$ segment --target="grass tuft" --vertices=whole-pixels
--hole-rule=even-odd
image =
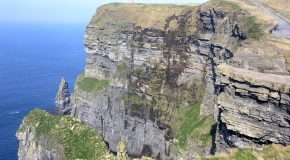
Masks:
[[[243,18],[242,17],[243,28],[245,28],[248,39],[249,38],[259,39],[265,35],[265,34],[262,28],[260,23],[258,23],[256,17],[252,16],[247,16]]]

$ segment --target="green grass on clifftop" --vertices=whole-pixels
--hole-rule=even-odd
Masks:
[[[90,24],[100,28],[108,29],[108,24],[112,24],[114,22],[119,30],[126,30],[128,26],[132,26],[133,23],[135,26],[139,26],[143,28],[154,28],[163,30],[166,24],[169,17],[173,16],[177,16],[185,12],[190,10],[195,12],[197,9],[197,7],[188,5],[161,4],[137,4],[114,3],[104,5],[98,8],[96,14],[92,20]],[[192,24],[196,24],[193,21]]]
[[[208,3],[212,6],[215,7],[220,7],[224,9],[225,11],[236,12],[242,10],[242,8],[237,4],[229,0],[212,0]]]
[[[32,111],[26,116],[21,127],[17,132],[27,132],[30,127],[35,128],[35,136],[34,140],[37,142],[41,136],[44,136],[55,141],[59,144],[63,146],[65,155],[68,160],[79,159],[96,160],[111,159],[107,157],[111,156],[107,147],[101,136],[93,129],[86,126],[80,122],[69,116],[54,116],[42,110],[36,109]]]
[[[109,82],[106,80],[100,80],[93,78],[88,78],[83,75],[80,75],[77,81],[77,84],[79,88],[87,92],[93,92],[107,88],[109,86]]]
[[[211,157],[206,158],[202,158],[202,160],[289,160],[290,154],[290,147],[287,147],[279,145],[269,145],[264,148],[260,149],[249,148],[239,149],[234,149],[227,155],[219,155]]]

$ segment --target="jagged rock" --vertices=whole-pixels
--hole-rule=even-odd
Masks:
[[[290,80],[290,76],[282,75],[276,75],[247,70],[226,65],[222,65],[218,66],[218,70],[221,74],[222,79],[228,79],[221,82],[223,87],[224,92],[219,94],[217,103],[220,109],[220,122],[225,128],[221,130],[223,137],[231,146],[240,147],[247,146],[252,143],[278,143],[288,145],[290,144],[290,126],[289,121],[290,117],[289,112],[289,106],[285,106],[283,103],[283,95],[289,94]]]
[[[60,114],[64,114],[66,115],[70,114],[71,110],[70,101],[70,94],[68,86],[68,84],[64,79],[63,77],[59,86],[59,87],[55,100],[56,107],[58,111]]]

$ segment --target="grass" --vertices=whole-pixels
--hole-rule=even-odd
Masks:
[[[109,81],[107,80],[100,80],[93,78],[88,78],[83,75],[80,75],[77,81],[77,83],[78,87],[79,87],[83,90],[87,92],[93,92],[107,88],[109,85]]]
[[[289,5],[290,7],[290,1],[288,0],[274,0],[276,1],[270,0],[259,0],[263,3],[269,7],[287,18],[288,18],[288,19],[290,23],[290,10]]]
[[[201,118],[197,124],[195,125],[195,129],[193,131],[190,135],[190,138],[194,140],[199,140],[201,141],[202,145],[210,146],[212,143],[212,138],[215,133],[214,134],[215,127],[214,123],[215,125],[216,122],[213,116],[208,116],[210,117],[205,117]]]
[[[119,77],[122,76],[126,76],[127,77],[132,71],[132,69],[125,64],[127,63],[122,63],[118,65],[117,68],[117,74]]]
[[[52,140],[56,141],[59,144],[63,146],[66,159],[107,159],[104,157],[111,156],[107,147],[101,136],[93,129],[86,126],[80,122],[69,116],[53,116],[43,110],[35,109],[28,114],[25,118],[23,124],[19,130],[18,129],[18,134],[22,132],[27,131],[31,127],[35,128],[35,136],[34,140],[37,142],[43,136],[47,137]]]
[[[197,100],[191,108],[185,112],[184,118],[183,119],[177,132],[178,146],[181,148],[186,148],[187,144],[187,143],[189,139],[197,141],[201,141],[203,145],[211,145],[212,137],[212,127],[215,123],[215,119],[211,116],[207,117],[200,117],[200,109],[201,101]]]
[[[242,24],[242,28],[245,32],[247,37],[250,38],[258,39],[262,38],[265,34],[262,28],[260,23],[258,23],[256,17],[252,16],[246,16],[241,18],[240,23]]]
[[[213,0],[209,2],[211,5],[216,7],[219,6],[217,7],[222,7],[224,10],[232,12],[236,12],[242,10],[242,8],[237,4],[231,1],[227,0]]]
[[[141,97],[137,95],[125,95],[127,96],[122,96],[122,100],[125,101],[129,102],[129,103],[140,106],[149,106],[151,105],[151,101],[150,101],[145,98]]]
[[[127,67],[126,63],[123,63],[117,66],[117,72],[122,73],[126,72],[131,69],[128,67]]]
[[[288,160],[290,159],[290,147],[287,147],[279,145],[268,145],[268,146],[262,149],[247,148],[241,149],[236,149],[232,150],[230,154],[226,155],[220,156],[219,155],[205,158],[202,158],[202,160],[275,160],[279,159]]]
[[[178,16],[188,10],[196,10],[197,7],[186,5],[161,4],[133,4],[115,3],[111,3],[98,8],[96,15],[91,22],[94,26],[101,28],[109,29],[108,24],[113,22],[119,25],[113,29],[122,30],[128,30],[132,29],[132,25],[139,26],[143,28],[149,28],[164,29],[166,23],[167,18],[174,15]],[[195,25],[195,22],[191,23]]]

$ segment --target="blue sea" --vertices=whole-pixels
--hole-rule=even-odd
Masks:
[[[18,141],[15,136],[15,134],[25,115],[35,108],[48,109],[54,108],[54,100],[61,78],[64,77],[68,82],[72,91],[76,76],[84,71],[85,57],[83,42],[85,24],[26,24],[14,23],[12,24],[0,24],[0,160],[13,160],[17,159]]]

